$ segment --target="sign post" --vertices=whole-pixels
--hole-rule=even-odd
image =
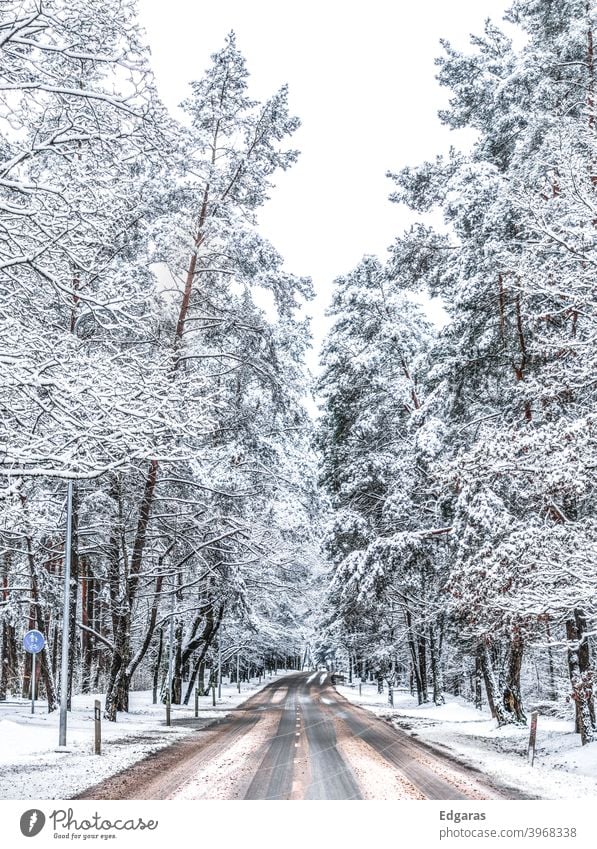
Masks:
[[[95,732],[94,749],[96,755],[101,755],[101,703],[99,700],[95,700],[94,705],[94,728]]]
[[[29,631],[24,635],[23,644],[24,649],[32,655],[31,691],[31,712],[33,715],[35,711],[36,681],[36,655],[43,650],[45,643],[45,639],[43,635],[40,631],[34,629]]]

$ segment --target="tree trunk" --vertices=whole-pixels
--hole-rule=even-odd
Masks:
[[[82,574],[82,624],[99,631],[94,619],[94,604],[95,584],[90,564],[88,558],[81,558]],[[82,635],[82,664],[81,693],[87,693],[91,692],[94,635],[83,630]]]
[[[475,657],[474,689],[474,696],[475,708],[482,711],[482,682],[483,678],[482,661],[479,650],[478,650]],[[493,709],[491,714],[494,715]]]
[[[510,648],[510,653],[506,683],[503,693],[503,702],[506,709],[513,717],[515,721],[522,724],[526,724],[526,717],[524,713],[520,688],[520,679],[524,647],[522,638],[518,634],[513,637]]]
[[[428,690],[427,667],[426,654],[426,641],[424,632],[420,632],[417,642],[418,646],[419,673],[421,684],[421,698],[423,703],[427,703],[429,701]]]
[[[2,626],[1,657],[0,655],[0,701],[6,701],[7,696],[8,676],[8,663],[7,628],[7,623],[3,621]]]
[[[551,633],[549,623],[550,622],[546,621],[546,633],[548,641],[547,649],[548,655],[548,665],[549,687],[549,697],[555,701],[558,697],[556,682],[555,670],[552,646],[551,643]]]
[[[42,632],[45,626],[43,612],[39,597],[37,566],[34,558],[31,537],[26,535],[27,556],[30,570],[31,588],[31,595],[33,602],[31,609],[32,615],[32,621],[30,627],[35,627]],[[47,640],[39,656],[41,671],[41,675],[44,685],[48,706],[48,713],[52,712],[58,708],[58,701],[53,676]],[[29,658],[30,667],[31,662]]]
[[[111,541],[111,594],[113,609],[113,618],[114,646],[105,703],[105,718],[115,722],[118,710],[128,712],[130,682],[132,675],[129,666],[131,659],[131,627],[134,603],[137,591],[157,478],[158,466],[157,461],[151,460],[145,483],[144,492],[140,507],[136,534],[130,561],[130,569],[127,574],[126,552],[123,545],[123,580],[121,581],[118,545],[118,529],[114,529]],[[121,505],[119,486],[115,481],[114,488],[117,501]]]
[[[580,733],[582,745],[592,742],[596,739],[595,719],[593,702],[592,681],[590,670],[587,665],[588,661],[588,643],[584,633],[585,620],[581,611],[574,611],[574,617],[566,620],[566,634],[568,642],[568,666],[572,691],[571,695],[575,705],[575,712],[576,732]]]
[[[159,628],[159,638],[157,655],[154,666],[153,679],[153,704],[157,704],[157,698],[159,682],[159,674],[161,665],[163,648],[163,628]]]
[[[181,622],[176,622],[174,630],[174,643],[173,660],[172,683],[172,704],[180,704],[182,696],[182,649],[183,627]]]
[[[439,655],[439,648],[435,638],[433,626],[429,626],[428,632],[429,636],[430,659],[433,685],[433,700],[436,705],[442,705],[446,702],[443,693],[443,678],[441,666],[441,659]]]
[[[29,698],[31,684],[32,664],[32,658],[30,652],[24,652],[23,675],[21,690],[21,697],[25,699]],[[36,626],[35,615],[35,606],[31,603],[29,607],[28,627],[27,625],[28,630],[32,630]],[[33,583],[33,578],[32,583],[31,595],[34,596]]]
[[[72,506],[72,536],[69,614],[69,643],[67,707],[70,711],[72,707],[72,698],[78,649],[77,616],[79,576],[78,531],[79,496],[78,487],[75,483],[73,487]]]
[[[497,721],[500,727],[514,722],[515,720],[512,714],[507,712],[501,699],[498,685],[496,679],[490,652],[488,646],[483,643],[480,647],[480,656],[488,701],[492,714]]]
[[[411,613],[407,605],[405,607],[405,616],[407,627],[407,641],[411,657],[411,695],[413,691],[413,679],[416,686],[417,696],[419,705],[423,702],[423,683],[420,676],[420,666],[418,660],[417,651],[413,633]]]
[[[18,676],[18,670],[15,665],[12,657],[13,653],[12,643],[14,642],[14,630],[12,626],[8,621],[4,620],[2,626],[2,640],[0,666],[0,701],[6,701],[9,686],[12,692],[14,688],[14,681]],[[8,582],[11,562],[11,553],[7,551],[4,556],[2,566],[2,596],[4,603],[8,602],[9,598]]]
[[[202,646],[201,651],[193,666],[189,683],[184,699],[184,705],[188,704],[194,689],[195,681],[200,667],[204,662],[208,651],[219,631],[221,624],[224,611],[224,606],[220,605],[218,611],[216,620],[214,622],[214,615],[213,607],[210,605],[206,615],[206,621],[201,636],[192,642],[197,644],[193,650],[200,645]]]

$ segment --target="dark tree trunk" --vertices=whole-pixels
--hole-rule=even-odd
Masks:
[[[502,700],[500,697],[500,691],[496,679],[490,652],[486,644],[480,645],[480,655],[487,696],[492,715],[497,721],[500,727],[511,723],[515,721],[514,717],[506,711]]]
[[[503,702],[506,709],[518,723],[526,724],[526,717],[524,713],[520,688],[520,680],[524,647],[523,641],[520,635],[515,635],[512,640],[510,648],[510,653],[506,683],[503,694]]]
[[[14,626],[4,621],[2,635],[2,664],[0,674],[0,696],[1,700],[5,700],[9,691],[12,694],[18,692],[18,684],[20,677],[18,652]]]
[[[29,698],[31,684],[32,664],[32,658],[30,652],[24,652],[23,675],[21,690],[21,697],[25,699]],[[35,607],[32,603],[29,608],[28,627],[27,625],[28,630],[34,629],[36,626],[35,615]],[[32,587],[32,596],[34,595],[33,586]]]
[[[14,682],[18,677],[18,665],[14,663],[13,654],[14,630],[12,626],[8,621],[4,620],[2,626],[2,637],[0,667],[0,701],[5,701],[7,697],[8,689],[14,690]],[[6,552],[3,559],[2,566],[2,597],[5,604],[9,599],[8,583],[11,561],[11,556],[10,552]],[[16,657],[16,643],[14,646],[14,657]]]
[[[436,705],[441,705],[445,703],[445,699],[443,693],[443,678],[441,664],[441,660],[439,653],[438,643],[435,638],[433,626],[429,626],[428,632],[429,636],[430,659],[433,685],[433,700]]]
[[[33,552],[31,537],[27,534],[26,539],[27,553],[30,571],[31,585],[31,594],[33,601],[31,609],[32,618],[30,627],[34,627],[43,632],[44,628],[44,619],[42,607],[39,598],[38,579],[37,568]],[[48,714],[58,708],[58,702],[51,665],[48,643],[46,642],[39,656],[41,675],[44,685],[48,706]],[[29,668],[31,668],[31,661],[29,660]]]
[[[51,655],[52,653],[51,665],[52,673],[54,680],[56,679],[58,662],[59,652],[59,628],[57,623],[55,622],[53,626],[52,643],[52,648]]]
[[[548,655],[548,665],[549,687],[549,698],[555,701],[558,696],[556,682],[555,669],[552,646],[551,643],[551,632],[549,622],[546,622],[546,633],[548,641],[547,649]]]
[[[205,686],[205,661],[201,661],[198,666],[197,681],[197,687],[200,695],[206,695]]]
[[[5,701],[7,697],[8,677],[8,660],[7,631],[7,623],[3,622],[2,625],[2,636],[0,662],[0,701]]]
[[[583,745],[594,741],[597,736],[596,732],[591,672],[589,665],[589,651],[587,639],[585,635],[585,620],[582,611],[575,611],[574,616],[566,621],[566,634],[568,642],[568,665],[573,699],[575,706],[575,715],[576,731],[580,734]]]
[[[157,704],[157,697],[158,693],[160,669],[162,660],[163,644],[163,629],[159,628],[159,636],[158,649],[154,666],[153,679],[153,704]]]
[[[587,635],[588,628],[586,618],[583,611],[577,609],[575,612],[575,619],[580,642],[578,651],[580,672],[587,683],[587,701],[590,719],[594,730],[596,726],[595,709],[593,697],[593,676],[591,667],[590,648],[589,638]]]
[[[182,696],[182,647],[183,627],[181,622],[175,623],[174,632],[173,667],[172,674],[172,704],[180,704]]]
[[[474,688],[474,697],[475,707],[480,710],[482,710],[482,684],[483,678],[482,661],[479,649],[475,656]],[[492,709],[492,715],[494,715],[494,711]]]
[[[211,604],[206,613],[206,618],[202,634],[191,643],[195,644],[193,651],[201,645],[201,650],[193,665],[191,676],[184,699],[184,705],[188,704],[194,689],[195,681],[200,667],[204,662],[208,651],[214,640],[219,632],[224,611],[223,605],[220,605],[214,622],[214,609],[213,608]]]
[[[74,683],[74,674],[76,667],[78,644],[77,621],[78,594],[79,578],[78,533],[79,495],[78,486],[74,484],[72,502],[72,537],[69,612],[69,650],[68,673],[68,689],[67,706],[70,711],[72,707],[72,699]]]
[[[425,635],[422,631],[418,637],[417,643],[418,645],[419,673],[421,684],[421,692],[422,702],[425,703],[429,701],[427,671],[426,648],[426,642]]]
[[[87,558],[81,558],[82,572],[82,624],[98,631],[94,619],[94,606],[95,584],[90,564]],[[82,666],[81,693],[91,693],[94,641],[93,634],[83,630],[82,635]]]
[[[413,676],[416,687],[418,702],[420,705],[423,701],[423,683],[420,676],[420,666],[417,654],[417,650],[413,633],[411,613],[407,605],[405,607],[405,615],[407,627],[407,641],[411,657],[411,694],[413,690]]]
[[[150,464],[146,478],[144,492],[140,507],[136,533],[130,560],[130,569],[127,574],[126,551],[122,552],[124,576],[121,587],[118,542],[118,533],[120,528],[114,530],[111,542],[112,555],[109,559],[111,574],[111,595],[113,610],[113,622],[114,644],[105,704],[105,718],[115,722],[118,711],[128,711],[130,681],[132,676],[129,666],[131,658],[131,636],[130,632],[134,605],[139,581],[158,472],[158,463],[154,459]],[[114,490],[118,504],[122,503],[118,483],[114,482]]]

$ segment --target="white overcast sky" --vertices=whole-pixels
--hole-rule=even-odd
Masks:
[[[395,236],[410,224],[409,213],[386,199],[393,186],[384,173],[434,156],[461,140],[440,124],[436,111],[446,102],[447,93],[435,80],[434,58],[440,54],[440,37],[466,49],[469,33],[480,33],[487,16],[500,21],[508,0],[318,0],[213,0],[140,0],[141,20],[147,31],[158,85],[165,102],[174,109],[187,94],[189,81],[200,78],[230,30],[236,31],[238,47],[248,60],[250,95],[263,99],[287,82],[291,109],[303,122],[292,144],[302,151],[299,161],[290,171],[280,174],[270,200],[260,213],[261,231],[285,258],[288,271],[312,277],[318,296],[309,311],[314,314],[317,338],[327,323],[321,321],[335,277],[350,270],[366,252],[384,257]]]

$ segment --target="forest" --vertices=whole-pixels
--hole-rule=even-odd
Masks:
[[[105,693],[105,717],[113,722],[139,688],[180,705],[215,681],[219,655],[233,676],[321,664],[388,689],[407,686],[421,703],[441,705],[447,692],[488,707],[499,725],[527,724],[527,699],[570,712],[582,745],[597,740],[594,694],[597,617],[596,289],[597,149],[595,106],[595,8],[584,0],[515,0],[501,28],[489,21],[465,53],[442,41],[436,76],[448,95],[440,120],[450,128],[469,130],[470,145],[388,174],[391,202],[408,207],[412,225],[397,237],[383,260],[371,255],[335,280],[318,373],[311,375],[304,360],[313,343],[309,308],[317,282],[294,274],[259,230],[258,212],[275,190],[275,177],[298,161],[291,139],[298,126],[284,84],[265,101],[252,100],[247,64],[231,32],[203,75],[191,82],[177,118],[161,102],[134,0],[4,0],[0,20],[0,700],[31,693],[31,656],[21,647],[25,631],[37,628],[47,639],[37,665],[38,687],[52,713],[62,693]],[[428,300],[441,302],[447,319],[440,328],[429,319]],[[66,679],[61,670],[64,633],[69,647]],[[321,412],[310,415],[308,400],[313,394]]]

